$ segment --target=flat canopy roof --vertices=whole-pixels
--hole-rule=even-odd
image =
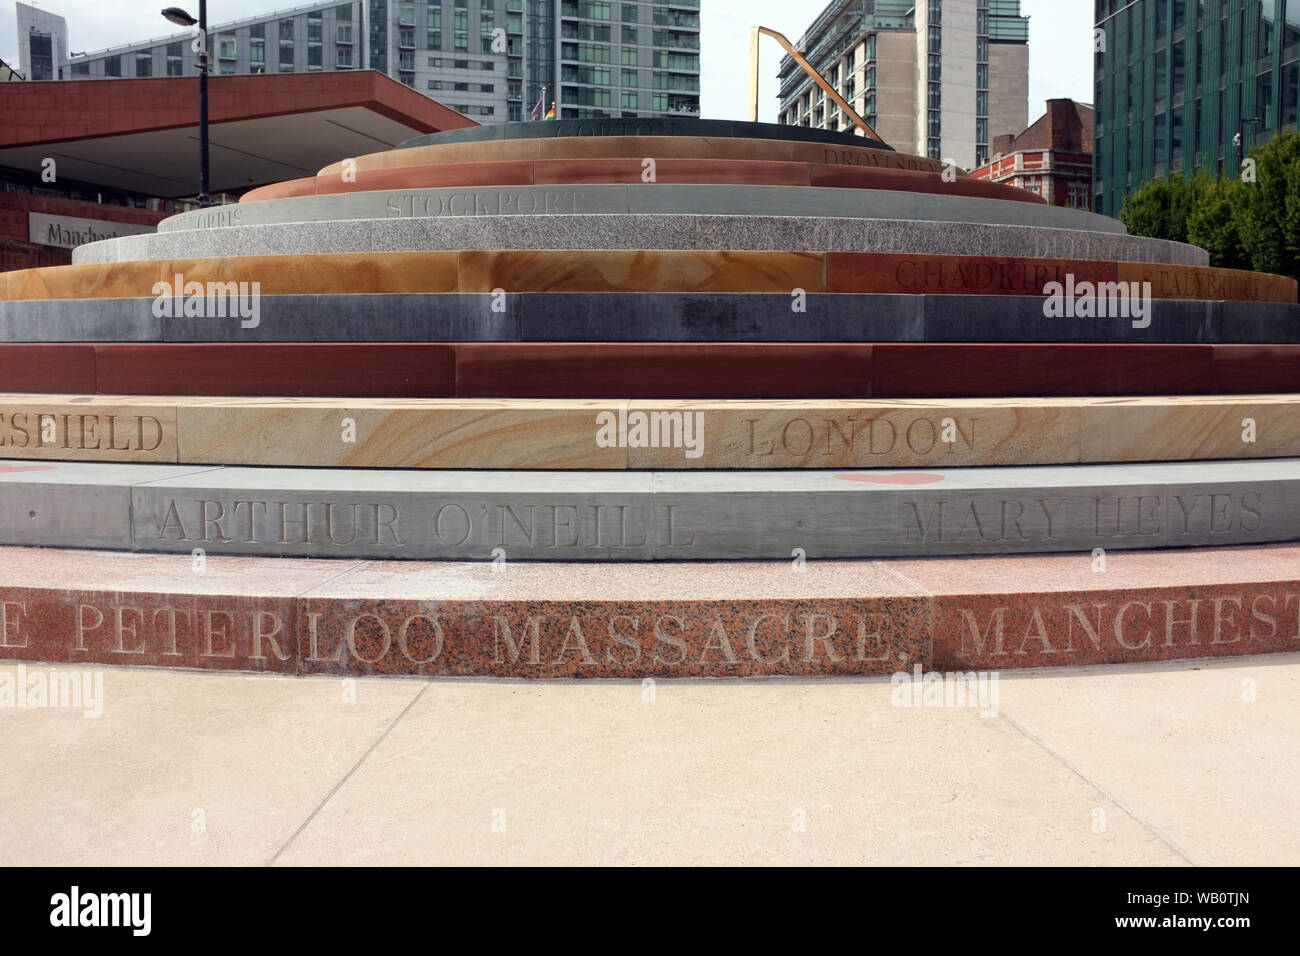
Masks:
[[[342,71],[299,74],[209,76],[211,190],[241,192],[255,186],[315,175],[321,168],[346,158],[379,152],[419,135],[477,126],[475,121],[375,71]],[[192,196],[198,192],[198,77],[167,78],[0,83],[0,165],[40,173],[44,158],[55,158],[58,177],[165,198]]]

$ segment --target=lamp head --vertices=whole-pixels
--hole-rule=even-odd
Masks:
[[[163,17],[169,21],[180,26],[193,26],[199,22],[180,7],[169,7],[161,11]]]

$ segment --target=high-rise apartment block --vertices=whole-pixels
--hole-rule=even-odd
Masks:
[[[224,75],[369,69],[382,72],[483,123],[525,120],[539,101],[556,104],[559,118],[698,116],[700,99],[700,0],[368,0],[334,1],[209,27],[212,75]],[[18,3],[21,63],[33,79],[194,76],[197,58],[189,36],[172,36],[82,55],[67,54],[64,18],[36,10],[47,39],[27,39],[24,16],[32,20],[34,8]]]
[[[824,10],[798,44],[811,63],[882,137],[894,147],[971,168],[986,163],[994,136],[1016,134],[1028,125],[1028,18],[1021,15],[1019,0],[836,0]],[[789,56],[781,62],[780,123],[828,129],[851,129],[853,124]]]

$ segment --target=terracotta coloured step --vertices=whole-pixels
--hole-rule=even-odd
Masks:
[[[96,368],[96,354],[93,346],[76,344],[37,344],[31,345],[0,346],[0,388],[19,392],[53,390],[79,394],[91,394],[97,389]]]
[[[871,401],[677,401],[577,400],[153,398],[0,394],[0,459],[320,467],[451,469],[579,469],[588,470],[939,467],[1300,457],[1300,396],[982,400],[974,399]],[[698,448],[674,447],[670,435],[695,415]]]
[[[890,190],[984,198],[1036,205],[1045,204],[1042,198],[1025,190],[963,176],[954,179],[935,172],[822,163],[696,158],[666,158],[655,161],[652,180],[643,157],[630,156],[623,158],[585,158],[503,162],[445,163],[358,171],[348,178],[332,173],[251,190],[239,200],[247,203],[298,196],[406,189],[452,187],[554,185],[637,184],[761,185]]]
[[[831,143],[734,138],[632,136],[574,137],[470,143],[449,143],[387,151],[354,158],[350,167],[358,174],[372,170],[461,163],[555,160],[584,160],[596,158],[714,159],[813,163],[942,173],[944,163],[903,153]],[[344,166],[341,161],[319,170],[317,178],[343,178]]]
[[[1224,394],[1245,393],[1249,368],[1258,372],[1259,388],[1279,392],[1300,392],[1300,346],[915,344],[837,345],[679,345],[528,343],[467,343],[457,345],[457,394],[462,397],[496,397],[777,398],[924,398],[928,397]],[[870,361],[870,379],[862,378]]]
[[[352,396],[402,395],[416,397],[434,397],[454,395],[455,353],[452,346],[429,344],[368,344],[363,351],[332,345],[263,343],[256,345],[106,345],[97,346],[97,391],[118,394],[146,391],[165,394],[208,394],[259,395],[270,389],[290,396],[320,394],[323,388]]]
[[[677,250],[563,250],[481,250],[250,256],[101,263],[22,270],[0,274],[0,295],[9,301],[154,297],[157,284],[198,283],[249,283],[239,294],[250,295],[254,281],[261,295],[420,293],[607,293],[630,292],[814,294],[821,293],[1044,295],[1052,282],[1062,285],[1050,292],[1063,297],[1060,318],[1084,283],[1151,282],[1153,297],[1297,303],[1297,280],[1251,272],[1186,266],[1003,257],[902,255],[889,253]],[[173,290],[166,304],[173,313],[184,307]],[[1111,290],[1116,298],[1129,296],[1122,290]]]
[[[1300,346],[1169,345],[853,344],[764,344],[496,343],[326,344],[124,344],[66,345],[0,344],[0,368],[17,370],[0,381],[2,390],[125,395],[262,395],[364,397],[731,399],[1023,397],[1300,393]],[[93,380],[87,356],[93,355]]]
[[[876,562],[809,562],[798,572],[791,563],[683,565],[520,565],[397,563],[207,557],[198,573],[192,557],[0,548],[0,660],[33,662],[175,667],[290,674],[620,678],[875,675],[937,671],[995,671],[1033,667],[1133,663],[1293,652],[1300,646],[1300,546],[1272,546],[1109,554],[1102,565],[1091,554]]]
[[[518,122],[467,127],[420,135],[397,145],[399,150],[454,143],[506,142],[582,138],[596,142],[619,136],[644,136],[664,138],[695,137],[725,140],[741,138],[772,141],[813,143],[875,149],[892,153],[893,147],[878,140],[864,137],[852,130],[835,131],[767,123],[710,119],[681,116],[656,117],[563,119],[543,122]]]

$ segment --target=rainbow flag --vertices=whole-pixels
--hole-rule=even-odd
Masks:
[[[554,102],[553,102],[550,108],[545,117],[545,120],[557,120],[556,107]]]

